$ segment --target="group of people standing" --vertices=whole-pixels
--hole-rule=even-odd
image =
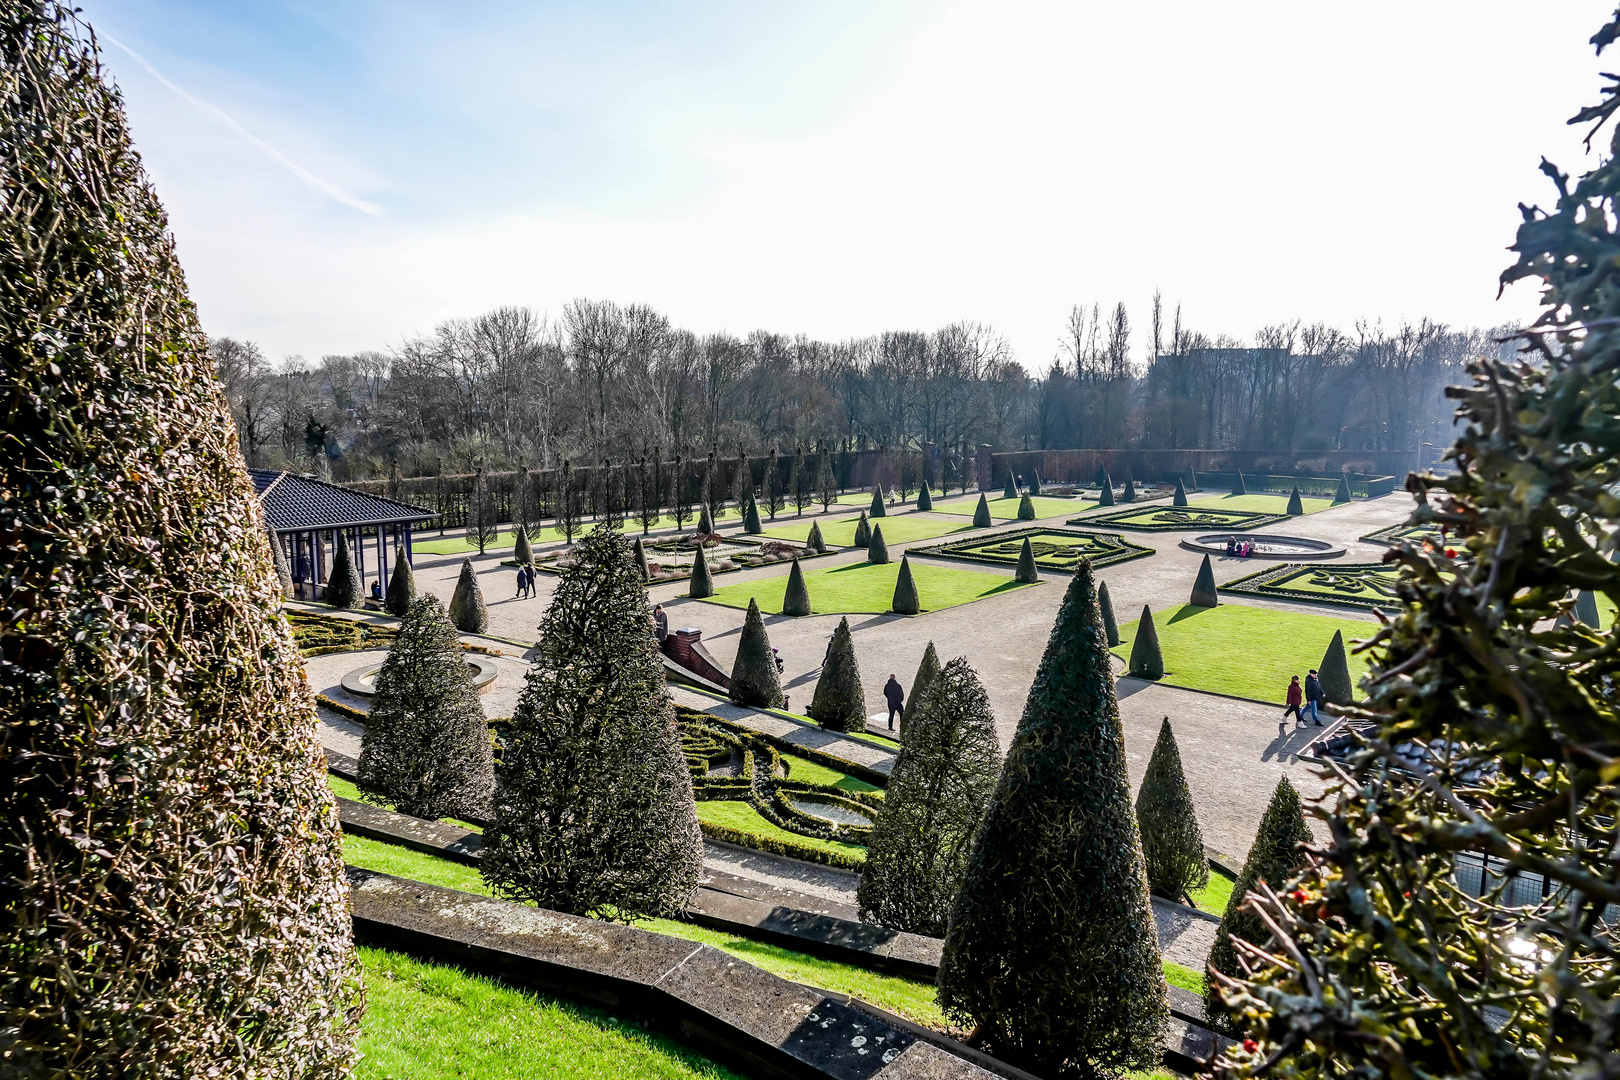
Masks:
[[[1279,723],[1279,727],[1284,727],[1289,716],[1293,715],[1296,720],[1296,730],[1307,726],[1304,714],[1308,712],[1312,721],[1318,726],[1325,726],[1319,716],[1319,704],[1324,697],[1316,669],[1311,669],[1307,675],[1302,688],[1299,676],[1293,676],[1286,692],[1287,707]]]

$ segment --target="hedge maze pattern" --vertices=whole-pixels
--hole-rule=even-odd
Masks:
[[[736,537],[719,538],[715,533],[702,539],[711,574],[791,562],[795,557],[806,559],[829,553],[817,551],[808,546],[779,540],[760,541]],[[690,534],[646,545],[651,583],[689,579],[693,567],[700,534]],[[555,553],[535,562],[535,569],[559,575],[574,564],[567,551]],[[516,565],[515,560],[507,560],[507,565]]]
[[[1383,544],[1391,546],[1403,541],[1420,545],[1426,541],[1438,541],[1442,538],[1438,527],[1432,524],[1408,525],[1400,524],[1386,527],[1364,535],[1360,539],[1364,541]]]
[[[369,623],[340,617],[309,613],[285,608],[284,613],[292,631],[293,639],[303,656],[312,657],[349,651],[391,647],[397,633],[396,626]]]
[[[1225,509],[1192,507],[1153,506],[1149,507],[1134,507],[1098,516],[1070,520],[1068,524],[1098,525],[1103,524],[1136,531],[1184,531],[1202,529],[1242,531],[1287,520],[1287,515]]]
[[[1219,587],[1220,591],[1242,593],[1267,597],[1297,599],[1352,607],[1394,610],[1400,606],[1396,590],[1398,568],[1378,563],[1327,565],[1285,563],[1235,580]]]
[[[1029,539],[1037,565],[1046,569],[1072,571],[1083,554],[1095,568],[1153,554],[1154,549],[1132,543],[1119,534],[1047,528],[1026,528],[908,550],[910,554],[1005,566],[1017,566],[1024,539]]]

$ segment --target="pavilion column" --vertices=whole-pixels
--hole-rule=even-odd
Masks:
[[[383,593],[386,597],[388,586],[388,565],[384,525],[380,524],[375,526],[378,558],[378,573]]]

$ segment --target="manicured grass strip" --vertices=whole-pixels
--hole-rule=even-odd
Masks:
[[[899,559],[887,564],[856,563],[803,573],[815,614],[881,614],[890,611],[900,566]],[[935,565],[919,561],[910,565],[923,611],[937,611],[1027,586],[1016,583],[1009,575]],[[788,576],[785,572],[772,578],[722,586],[707,602],[746,609],[750,598],[757,600],[763,613],[780,615]]]
[[[783,753],[781,757],[789,766],[789,777],[796,781],[833,786],[843,790],[854,792],[864,792],[883,791],[879,787],[795,755]]]
[[[365,804],[378,806],[384,809],[393,810],[392,806],[365,797],[354,783],[328,772],[327,777],[327,785],[338,797]],[[482,832],[477,826],[461,820],[448,818],[442,819],[445,823],[477,832]]]
[[[1168,984],[1202,996],[1206,993],[1204,973],[1164,960],[1162,964]]]
[[[1191,892],[1190,896],[1199,910],[1219,916],[1224,914],[1231,900],[1235,880],[1212,867],[1209,882],[1205,888]]]
[[[919,514],[908,510],[878,519],[871,519],[873,524],[881,524],[885,543],[891,545],[913,542],[972,529],[952,518]],[[766,528],[764,537],[803,542],[807,539],[813,520],[819,520],[823,537],[829,546],[848,547],[854,546],[854,531],[860,515],[833,518],[817,516],[786,520],[779,518],[777,523]]]
[[[1367,655],[1353,653],[1353,639],[1372,637],[1378,626],[1373,622],[1224,603],[1212,609],[1185,605],[1153,613],[1165,664],[1165,684],[1276,703],[1280,717],[1290,676],[1300,675],[1302,683],[1309,668],[1318,668],[1335,630],[1343,630],[1353,687],[1368,669]],[[1139,619],[1120,626],[1122,644],[1112,651],[1128,660]]]
[[[1190,496],[1189,501],[1192,505],[1275,514],[1286,514],[1289,494],[1285,493],[1252,493],[1240,496],[1204,493]],[[1302,496],[1302,507],[1307,515],[1333,506],[1332,500],[1325,498],[1309,498]],[[1270,529],[1281,529],[1281,524],[1266,526]]]
[[[1032,498],[1037,520],[1075,514],[1096,506],[1096,501],[1078,498],[1060,498],[1037,496]],[[977,493],[944,501],[935,501],[935,512],[970,517],[974,514],[978,500]],[[995,496],[987,499],[989,511],[993,519],[1002,520],[1016,519],[1021,500]]]
[[[684,1078],[737,1078],[736,1074],[667,1037],[602,1012],[527,992],[449,966],[427,963],[381,949],[363,947],[358,950],[366,985],[366,1010],[360,1038],[361,1059],[354,1075],[361,1080],[508,1080],[519,1077],[545,1077],[566,1080],[680,1080]]]
[[[704,800],[696,804],[698,817],[701,821],[796,846],[831,852],[857,858],[864,858],[866,848],[862,845],[823,840],[788,831],[770,822],[749,804],[737,801]]]

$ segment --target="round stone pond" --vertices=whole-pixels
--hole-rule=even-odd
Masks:
[[[354,669],[344,675],[341,681],[343,689],[356,696],[371,697],[376,693],[376,681],[383,664],[379,662]],[[473,687],[482,695],[495,681],[498,671],[493,659],[467,654],[465,661],[473,676]]]
[[[1221,532],[1202,535],[1181,541],[1182,547],[1219,556],[1227,556],[1227,540],[1252,544],[1251,557],[1290,560],[1304,560],[1337,558],[1345,554],[1345,548],[1328,542],[1298,537],[1274,534],[1235,532]]]

